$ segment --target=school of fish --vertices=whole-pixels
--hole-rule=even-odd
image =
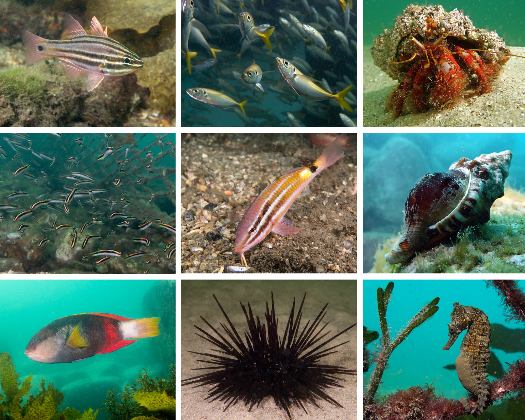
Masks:
[[[282,1],[276,8],[274,3],[253,0],[238,2],[231,0],[182,0],[182,61],[185,65],[181,85],[184,93],[182,113],[182,126],[344,126],[355,127],[357,102],[356,97],[357,53],[356,18],[352,3],[344,0],[302,0],[298,2]]]
[[[0,271],[55,272],[62,270],[66,272],[152,273],[175,273],[175,135],[161,134],[82,134],[3,134],[0,143],[0,254],[7,259]]]

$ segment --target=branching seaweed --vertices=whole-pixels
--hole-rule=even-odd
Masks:
[[[424,307],[412,318],[408,324],[396,337],[393,341],[390,338],[389,329],[386,317],[387,308],[394,287],[394,283],[390,282],[385,289],[377,288],[377,297],[378,311],[382,335],[381,340],[381,350],[377,360],[375,368],[369,383],[365,397],[365,405],[372,404],[390,356],[395,348],[408,337],[411,332],[437,312],[438,308],[439,297],[437,297]]]

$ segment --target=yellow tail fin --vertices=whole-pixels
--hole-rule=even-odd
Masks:
[[[352,109],[348,103],[345,99],[345,97],[349,92],[353,86],[351,85],[346,88],[340,92],[335,95],[334,94],[334,98],[340,105],[342,107],[352,113]]]
[[[240,106],[240,107],[245,116],[246,116],[245,109],[244,111],[244,106],[247,102],[247,100],[244,101],[240,103],[237,104]]]
[[[275,27],[272,27],[272,28],[263,33],[257,30],[256,33],[256,34],[260,36],[270,51],[272,51],[272,47],[269,38],[273,33],[275,29]]]
[[[191,76],[191,58],[195,57],[197,54],[196,52],[192,52],[188,51],[186,55],[186,59],[187,67],[189,73]]]
[[[132,338],[137,338],[154,337],[159,335],[159,330],[158,326],[160,318],[156,317],[154,318],[146,318],[135,320],[137,330],[136,331],[136,336]]]
[[[223,50],[210,48],[210,52],[212,53],[214,59],[216,59],[216,54],[217,52],[221,52]]]

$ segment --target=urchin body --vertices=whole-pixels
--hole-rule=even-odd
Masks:
[[[229,326],[221,324],[227,336],[222,335],[203,318],[201,318],[213,331],[214,335],[208,333],[199,327],[195,326],[202,334],[196,334],[214,346],[213,353],[192,353],[208,357],[200,361],[213,365],[202,369],[212,371],[182,381],[182,385],[211,386],[206,399],[211,401],[218,400],[226,403],[225,410],[241,401],[251,410],[254,406],[258,406],[264,398],[271,397],[279,408],[282,408],[291,419],[290,407],[296,406],[307,412],[305,405],[308,402],[317,406],[318,401],[324,400],[339,407],[343,407],[325,392],[332,387],[342,387],[339,375],[356,374],[355,370],[350,370],[339,366],[322,364],[321,359],[330,354],[335,353],[334,349],[348,343],[348,341],[328,348],[329,343],[356,325],[351,326],[330,338],[325,338],[330,332],[323,332],[328,324],[319,327],[325,314],[327,304],[312,323],[308,322],[304,328],[299,329],[305,296],[295,317],[295,298],[286,326],[284,335],[279,338],[272,294],[272,305],[270,310],[267,302],[265,317],[267,323],[262,325],[258,317],[254,317],[249,303],[247,308],[241,303],[248,326],[244,341],[233,325],[215,296],[214,297],[224,315]]]

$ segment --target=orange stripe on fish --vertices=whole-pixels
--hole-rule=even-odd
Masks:
[[[250,206],[244,215],[237,229],[234,251],[240,254],[242,263],[247,266],[246,260],[244,256],[245,252],[260,242],[272,231],[280,235],[297,233],[299,229],[294,226],[284,216],[295,200],[308,184],[323,170],[333,164],[344,155],[343,149],[346,144],[347,136],[339,136],[321,155],[317,160],[310,165],[292,170],[278,179],[266,188]]]

